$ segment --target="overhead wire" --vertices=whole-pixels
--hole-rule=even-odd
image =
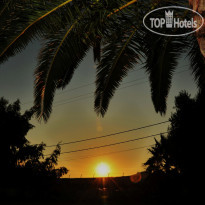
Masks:
[[[115,143],[107,144],[99,146],[85,148],[76,150],[72,150],[67,152],[62,152],[61,155],[66,154],[78,152],[86,151],[90,150],[103,148],[106,147],[115,146],[121,144],[127,143],[140,140],[149,138],[157,136],[168,133],[169,132],[162,132],[160,133],[151,135],[143,137],[133,139],[124,141],[117,142]],[[48,154],[44,156],[48,156],[51,154]]]
[[[113,152],[108,152],[98,155],[90,155],[85,157],[71,158],[73,159],[64,160],[60,160],[63,161],[69,161],[76,160],[74,161],[78,160],[90,158],[98,157],[102,156],[115,154],[120,153],[132,151],[140,149],[142,149],[154,146],[154,144],[150,145],[140,147],[132,148],[124,150],[117,151]]]
[[[122,131],[109,134],[95,137],[88,138],[80,140],[73,141],[61,143],[58,144],[61,146],[71,144],[79,143],[87,141],[96,140],[109,137],[112,136],[118,135],[126,133],[131,132],[138,130],[144,129],[147,128],[163,124],[170,122],[167,120],[162,122],[161,122],[147,125],[135,128],[134,128],[127,130]],[[57,145],[50,145],[46,146],[47,148],[50,147],[54,147]]]

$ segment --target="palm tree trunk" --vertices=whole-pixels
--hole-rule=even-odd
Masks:
[[[205,13],[205,0],[189,0],[189,3],[191,7],[194,11],[196,11],[202,15],[202,17]],[[196,31],[196,36],[199,44],[202,55],[205,57],[205,24],[204,24],[201,29],[197,32]],[[200,17],[196,15],[195,15],[194,17],[195,19],[200,21],[200,19],[196,19]]]

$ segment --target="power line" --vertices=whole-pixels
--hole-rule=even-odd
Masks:
[[[56,103],[62,103],[67,100],[71,100],[77,98],[83,97],[87,95],[93,94],[93,92],[89,92],[91,93],[80,94],[82,95],[75,96],[71,98],[57,101]]]
[[[87,95],[93,94],[93,92],[89,92],[91,93],[86,93],[81,95],[66,99],[58,101],[55,103],[66,101],[64,100],[69,100],[81,97]],[[142,77],[144,78],[138,78],[134,80],[123,83],[121,84],[123,85],[127,84],[140,80],[146,79],[146,77]]]
[[[94,96],[89,96],[81,99],[69,101],[64,102],[53,106],[54,107],[56,107],[67,104],[79,101],[86,99],[92,98]],[[120,90],[130,87],[142,84],[149,82],[147,81],[139,83],[138,83],[131,85],[120,88],[117,90]],[[83,94],[86,95],[90,95],[94,93],[86,93],[88,94]],[[68,100],[76,98],[76,97],[72,98],[69,98]],[[78,97],[80,97],[79,95]]]
[[[127,143],[140,140],[148,138],[154,137],[159,135],[169,133],[167,132],[162,132],[164,133],[160,133],[156,134],[143,137],[139,138],[131,139],[132,140],[123,141],[115,143],[109,144],[98,146],[86,148],[83,149],[73,150],[66,152],[62,152],[61,155],[63,154],[67,154],[71,153],[78,152],[86,151],[96,149],[107,147],[114,146],[121,144]],[[46,156],[50,155],[49,153],[48,155],[44,155]]]
[[[95,82],[91,83],[90,83],[83,85],[70,89],[67,89],[69,90],[56,94],[59,95],[64,94],[64,93],[75,90],[89,86],[95,84]],[[134,72],[141,70],[142,69],[138,69],[136,70],[129,71],[131,72],[129,73]]]
[[[70,89],[67,89],[69,90],[56,94],[59,95],[64,94],[64,93],[75,90],[89,86],[95,84],[95,82],[91,83],[90,83],[83,85]],[[129,73],[134,72],[141,70],[142,69],[138,69],[136,70],[129,71],[131,72]]]
[[[125,152],[132,151],[145,148],[150,147],[155,145],[153,144],[151,145],[149,145],[141,147],[134,148],[118,151],[112,152],[108,152],[98,155],[90,155],[85,157],[75,158],[67,160],[61,160],[64,161],[69,161],[76,160],[74,161],[78,160],[90,158],[103,156],[108,155],[116,154],[117,153],[121,153]]]
[[[58,107],[56,106],[62,105],[73,102],[78,101],[80,100],[69,101],[66,100],[71,100],[77,98],[83,97],[84,96],[93,94],[93,92],[89,92],[91,93],[87,93],[80,95],[76,96],[66,99],[57,101],[56,103],[62,103],[60,104],[55,105],[52,107]],[[141,78],[138,78],[134,80],[123,83],[120,85],[123,85],[137,81],[142,80],[147,78],[145,77]],[[86,85],[84,86],[80,86],[76,88],[72,89],[70,90],[72,90],[85,87]],[[23,105],[32,103],[34,102],[30,101],[28,102],[21,104]],[[137,85],[138,84],[133,84],[135,85],[127,86],[129,87]],[[140,84],[148,82],[147,80],[146,82],[138,83]],[[123,89],[127,87],[125,87],[121,88],[118,90]],[[66,92],[69,92],[67,91],[64,92],[60,94],[62,94]],[[91,85],[95,83],[90,83],[92,84],[88,84]],[[88,97],[84,98],[83,99],[87,99]],[[92,97],[91,95],[89,98]],[[59,95],[58,93],[57,95]],[[80,101],[81,100],[82,100],[81,98]]]
[[[88,86],[95,84],[95,82],[86,84],[76,87],[69,89],[66,91],[59,93],[55,94],[58,95],[56,96],[61,95],[68,92],[76,90],[87,87]],[[145,79],[145,77],[141,78],[139,78],[135,80],[129,81],[122,84],[132,83],[131,82],[143,79]],[[29,101],[21,104],[24,105],[28,104],[33,103],[33,101]],[[142,69],[138,69],[136,70],[129,71],[131,72],[129,73],[134,72],[141,70]],[[81,96],[75,96],[77,97],[70,98],[68,99],[72,99],[80,97]],[[83,94],[83,95],[87,95],[91,93],[85,93],[87,94]]]
[[[59,107],[59,106],[71,103],[80,101],[88,99],[93,97],[94,96],[89,96],[81,99],[75,100],[74,100],[66,102],[52,106],[55,107]],[[92,94],[93,94],[93,93],[92,92]]]
[[[71,101],[67,101],[66,103],[66,101],[59,104],[53,106],[53,107],[57,107],[63,105],[75,102],[82,101],[82,100],[91,98],[94,96],[90,96],[80,99]],[[143,82],[142,82],[131,85],[120,88],[117,90],[120,90],[134,86],[140,85],[146,83],[150,81],[145,81]],[[94,94],[92,93],[88,93],[84,94],[80,96],[75,97],[67,99],[68,100],[69,100],[79,97]],[[144,78],[138,79],[124,83],[122,85],[133,82],[138,80],[145,79],[147,78],[145,76]],[[180,73],[188,71],[188,69],[184,70],[183,70],[176,73],[176,74],[180,74]]]
[[[58,144],[60,145],[63,146],[61,145],[66,145],[70,144],[79,143],[87,141],[95,140],[108,137],[112,136],[126,133],[131,132],[138,130],[143,129],[150,127],[156,126],[162,124],[168,123],[170,121],[165,121],[157,123],[144,126],[140,127],[127,130],[113,133],[101,136],[89,138],[80,140],[72,141]],[[57,145],[48,145],[50,146],[45,146],[48,147],[53,147]]]
[[[73,88],[61,93],[56,94],[59,95],[60,95],[65,93],[71,91],[83,88],[88,86],[91,85],[95,84],[95,82],[94,82],[92,83],[91,83],[83,85]],[[94,93],[87,93],[77,96],[67,99],[68,100],[69,100],[81,97],[92,94]],[[146,79],[146,77],[142,77],[144,78],[139,78],[134,80],[123,83],[121,85],[127,84],[133,82],[144,79]],[[63,105],[69,103],[75,102],[80,100],[84,100],[83,99],[79,99],[79,100],[70,101],[60,104],[55,105],[54,107],[56,106]],[[181,71],[175,73],[177,74],[181,74],[180,73],[190,70],[188,69],[184,70]],[[22,105],[24,105],[28,104],[33,103],[33,101],[29,101],[29,102],[22,103]],[[135,85],[132,85],[125,87],[119,89],[119,90],[122,89],[130,87],[137,85],[139,85],[137,84],[133,84]],[[131,72],[135,72],[140,70],[142,69],[136,69],[138,70],[130,71]],[[138,83],[141,84],[148,82],[149,81],[144,81],[146,82]],[[84,98],[85,99],[91,98],[93,96],[88,97]],[[188,66],[186,65],[184,66],[180,67],[182,68]],[[63,101],[59,101],[57,102],[61,102]]]

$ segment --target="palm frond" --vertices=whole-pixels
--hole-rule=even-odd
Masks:
[[[123,5],[116,9],[114,9],[114,11],[110,13],[107,17],[109,17],[116,13],[117,13],[122,10],[137,2],[139,0],[133,0],[129,1]]]
[[[6,11],[7,11],[9,7],[13,0],[7,0],[9,1],[4,1],[0,2],[0,18],[5,12]]]
[[[194,78],[197,84],[199,89],[205,89],[205,59],[200,50],[200,48],[198,44],[198,42],[195,35],[192,35],[190,39],[191,44],[189,53],[188,54],[188,55],[190,59],[190,67],[194,76]]]
[[[42,118],[47,121],[49,117],[52,110],[52,104],[54,96],[55,90],[59,88],[64,88],[70,81],[72,77],[75,70],[86,54],[89,48],[96,43],[96,39],[101,40],[95,37],[98,37],[104,33],[106,24],[105,22],[101,25],[102,20],[107,13],[102,10],[100,14],[101,18],[93,18],[96,12],[92,7],[87,7],[83,10],[77,12],[76,20],[71,24],[69,25],[69,29],[65,28],[55,33],[47,34],[47,41],[40,55],[39,61],[39,65],[35,73],[36,77],[35,88],[35,101],[36,111],[37,117]],[[97,7],[98,5],[92,4]]]
[[[46,122],[47,121],[52,111],[52,103],[54,98],[54,94],[57,87],[61,87],[70,81],[73,75],[75,70],[79,64],[82,60],[89,48],[89,45],[83,44],[85,43],[76,38],[76,41],[66,40],[66,44],[61,46],[60,51],[61,55],[57,55],[54,62],[52,63],[57,47],[59,46],[58,41],[52,42],[53,41],[48,42],[44,48],[41,52],[40,63],[38,67],[35,72],[36,79],[35,84],[35,100],[36,114],[39,119],[43,118]],[[51,68],[51,63],[53,65]]]
[[[149,75],[151,90],[152,99],[156,112],[160,112],[160,114],[165,114],[167,106],[166,103],[167,97],[171,86],[171,82],[173,73],[176,68],[177,64],[177,60],[179,59],[181,53],[186,49],[186,45],[185,38],[170,37],[166,37],[162,36],[160,37],[153,34],[148,33],[148,34],[144,36],[144,41],[145,49],[144,51],[147,57],[146,58],[145,66],[144,67]]]
[[[27,46],[29,42],[38,37],[42,37],[46,32],[60,29],[63,25],[64,21],[61,19],[66,19],[71,21],[68,10],[73,6],[69,3],[73,0],[55,0],[51,2],[44,0],[40,1],[31,0],[27,1],[13,1],[13,6],[6,20],[7,24],[1,28],[0,33],[0,39],[1,43],[0,48],[0,64],[6,60],[10,57],[23,50]]]
[[[94,43],[93,48],[94,62],[100,62],[101,56],[101,37],[98,37]]]
[[[52,36],[48,36],[48,40],[42,50],[39,57],[39,65],[35,72],[36,79],[35,84],[35,101],[36,113],[37,117],[42,118],[47,121],[49,117],[52,110],[52,104],[56,88],[64,88],[70,81],[72,77],[75,70],[86,54],[91,45],[90,41],[86,34],[81,28],[80,32],[77,27],[79,22],[83,17],[83,13],[80,18],[79,18],[72,24],[68,30],[64,29],[55,34],[55,39],[53,33]]]
[[[139,58],[139,34],[136,28],[125,32],[126,31],[119,32],[121,30],[117,30],[118,32],[115,37],[111,37],[103,49],[102,53],[102,57],[97,69],[96,89],[95,94],[95,111],[99,114],[103,116],[106,112],[110,101],[113,96],[115,91],[119,86],[122,80],[133,67],[137,62]]]

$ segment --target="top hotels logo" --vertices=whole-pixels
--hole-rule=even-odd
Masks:
[[[166,12],[165,10],[166,22],[166,27],[168,28],[172,28],[173,24],[173,10],[172,12],[170,11]]]
[[[169,7],[162,7],[154,10],[145,15],[143,22],[144,26],[150,31],[156,34],[166,36],[181,36],[188,35],[197,31],[202,27],[204,23],[204,19],[203,18],[199,13],[188,8],[175,6],[171,6]],[[194,16],[198,16],[195,19]]]

